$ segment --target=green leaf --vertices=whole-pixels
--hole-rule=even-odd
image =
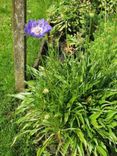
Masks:
[[[97,120],[98,117],[102,114],[102,110],[100,111],[99,111],[95,113],[94,113],[89,117],[91,121],[91,123],[94,127],[95,128],[101,128],[103,126],[98,125]]]
[[[117,138],[114,132],[110,129],[109,132],[109,137],[113,140],[111,141],[117,143]]]
[[[117,113],[117,111],[115,110],[111,110],[110,112],[109,110],[106,118],[106,120],[112,120],[113,118]]]
[[[99,145],[96,147],[98,152],[101,156],[107,156],[107,151],[101,146]]]
[[[67,109],[70,108],[71,108],[71,107],[75,101],[78,97],[79,96],[73,96],[67,104]]]
[[[84,156],[84,151],[82,143],[80,142],[79,146],[78,144],[77,146],[79,155],[82,156]]]
[[[67,142],[64,143],[64,145],[62,145],[62,152],[63,156],[65,156],[67,154],[70,143],[70,140],[69,139],[65,141]]]
[[[38,148],[37,152],[37,156],[41,156],[42,154],[45,150],[45,149],[49,143],[50,143],[52,138],[54,135],[55,134],[51,134],[50,137],[45,140],[42,147]]]
[[[78,128],[76,131],[76,133],[81,142],[84,143],[85,146],[85,148],[87,144],[85,139],[84,136],[83,132]]]

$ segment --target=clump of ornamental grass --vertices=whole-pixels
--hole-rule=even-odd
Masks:
[[[35,80],[27,82],[28,88],[25,93],[21,93],[15,96],[21,99],[22,101],[16,111],[18,125],[20,130],[18,135],[14,138],[14,143],[23,137],[26,141],[26,145],[31,142],[37,152],[37,156],[49,155],[62,156],[98,156],[98,155],[107,156],[111,153],[117,152],[116,146],[117,144],[117,131],[116,133],[117,125],[117,48],[116,44],[117,36],[116,18],[113,18],[111,21],[101,25],[101,29],[96,33],[94,42],[90,43],[89,48],[85,54],[81,52],[75,57],[72,55],[65,56],[64,62],[60,60],[57,55],[57,52],[52,49],[51,48],[45,62],[40,66],[38,70],[31,68],[31,74],[34,76]]]
[[[23,137],[29,140],[33,140],[33,144],[37,147],[37,155],[40,156],[44,154],[49,155],[53,154],[58,156],[59,155],[86,155],[90,156],[92,154],[96,156],[97,155],[101,154],[102,156],[106,156],[108,152],[108,146],[115,147],[117,142],[116,131],[117,121],[117,96],[116,81],[117,71],[114,64],[109,67],[108,65],[106,70],[102,67],[97,68],[98,64],[94,63],[94,60],[90,62],[85,55],[80,61],[76,59],[72,58],[66,58],[63,64],[54,57],[47,58],[47,63],[45,67],[40,69],[40,71],[34,71],[34,75],[36,76],[36,80],[32,83],[28,83],[29,87],[29,91],[23,94],[20,94],[22,101],[21,105],[18,108],[16,114],[21,116],[17,121],[17,124],[20,125],[20,131],[16,138]]]
[[[43,67],[39,67],[39,71],[32,69],[33,73],[35,77],[35,81],[27,83],[29,87],[26,93],[22,93],[18,96],[23,100],[17,109],[16,113],[19,117],[17,123],[20,127],[20,133],[16,136],[16,140],[23,137],[27,140],[32,141],[37,151],[37,156],[46,155],[66,156],[70,155],[78,156],[76,155],[85,156],[98,155],[107,156],[110,149],[116,150],[117,138],[116,134],[117,122],[117,66],[116,62],[117,58],[117,53],[115,44],[113,44],[114,40],[116,37],[113,32],[113,41],[110,41],[110,36],[109,31],[106,38],[104,34],[97,38],[90,48],[89,53],[84,55],[81,52],[80,58],[71,56],[67,56],[63,62],[60,61],[54,52],[50,51],[50,55],[47,57],[46,62]],[[98,46],[100,43],[100,47]]]

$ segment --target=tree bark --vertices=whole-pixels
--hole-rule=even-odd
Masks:
[[[26,19],[26,0],[12,0],[13,4],[13,29],[14,45],[14,64],[15,70],[14,68],[15,74],[15,83],[16,91],[20,92],[23,91],[24,91],[25,86],[25,82],[24,82],[26,78],[26,39],[24,33],[24,27]]]

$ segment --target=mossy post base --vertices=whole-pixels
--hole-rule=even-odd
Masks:
[[[16,91],[20,92],[23,91],[24,91],[25,85],[24,80],[25,82],[26,74],[26,39],[24,35],[24,27],[26,19],[26,0],[12,0],[13,2],[13,27],[14,43],[14,59],[15,75],[15,81]]]

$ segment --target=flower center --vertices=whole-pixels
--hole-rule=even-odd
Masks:
[[[41,34],[43,30],[40,26],[35,26],[37,27],[32,27],[31,32],[35,34],[36,35],[37,35]]]

